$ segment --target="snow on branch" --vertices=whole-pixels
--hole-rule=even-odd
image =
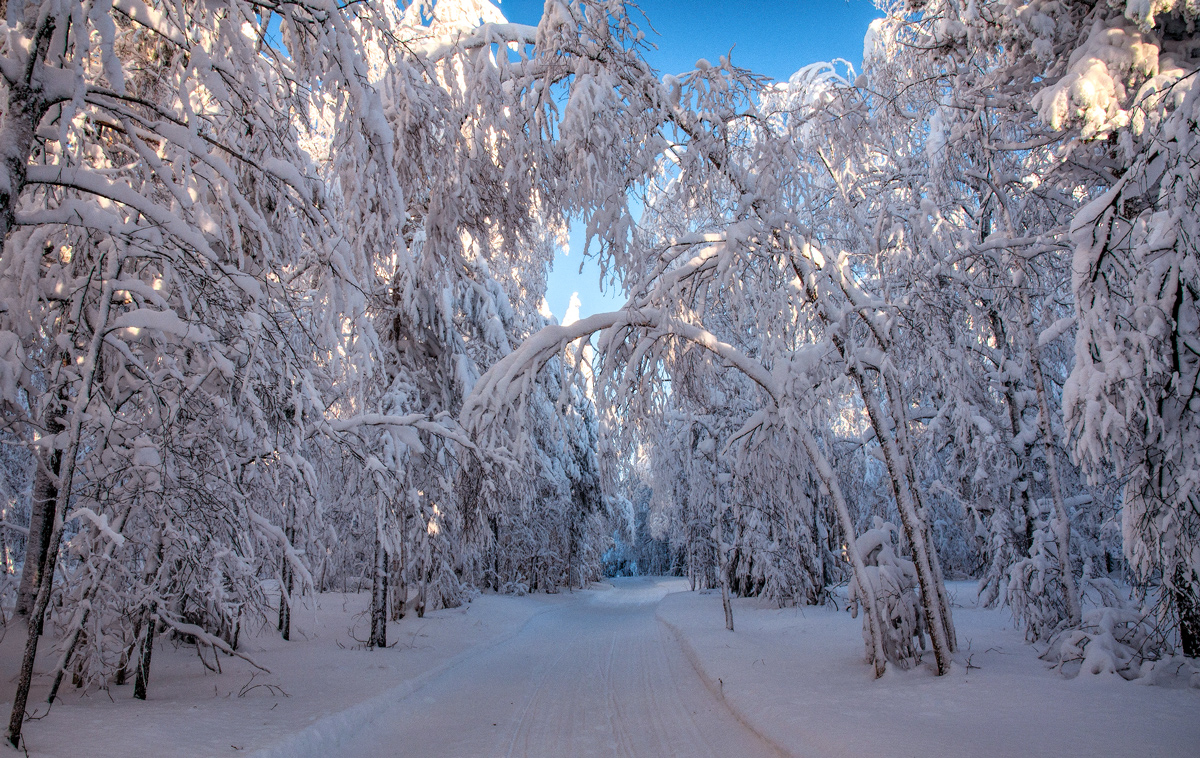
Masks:
[[[331,428],[340,432],[348,432],[360,427],[369,426],[387,427],[397,434],[403,442],[419,452],[425,449],[413,430],[420,430],[457,443],[470,450],[476,450],[475,446],[468,437],[452,425],[442,420],[431,420],[427,414],[415,413],[396,415],[368,413],[345,419],[331,419],[329,423]]]
[[[258,663],[254,659],[242,652],[234,649],[221,638],[210,634],[200,627],[194,624],[179,621],[171,618],[170,614],[162,614],[160,617],[163,622],[178,634],[191,636],[215,649],[225,653],[230,656],[241,658],[255,668],[267,673],[271,673],[269,669]]]
[[[100,534],[113,543],[118,547],[124,544],[125,540],[124,536],[113,529],[110,525],[106,515],[95,513],[91,508],[85,507],[79,507],[67,516],[66,521],[69,521],[78,517],[84,517],[96,527]]]
[[[277,541],[283,550],[289,565],[301,579],[302,588],[312,589],[316,586],[311,574],[290,540],[282,529],[272,523],[262,516],[252,511],[248,514],[252,522],[268,535]]]
[[[181,48],[186,49],[190,47],[186,39],[175,30],[170,28],[167,17],[162,13],[137,0],[113,0],[113,8],[131,20],[169,40]]]
[[[510,407],[525,390],[529,380],[548,361],[571,343],[604,331],[599,343],[601,353],[616,347],[616,341],[626,339],[623,330],[630,328],[643,328],[653,330],[659,335],[676,337],[704,348],[744,374],[764,389],[777,405],[782,399],[783,392],[779,382],[764,366],[702,327],[663,315],[662,311],[650,309],[625,309],[611,312],[595,314],[566,326],[558,325],[547,326],[529,338],[516,350],[492,366],[480,379],[464,403],[462,415],[465,427],[479,429],[495,421],[503,408]]]
[[[452,40],[439,39],[435,37],[420,41],[407,43],[406,47],[415,53],[429,61],[439,61],[463,50],[476,49],[494,44],[509,45],[507,44],[535,45],[537,40],[537,27],[513,23],[484,23],[469,34],[465,34]]]

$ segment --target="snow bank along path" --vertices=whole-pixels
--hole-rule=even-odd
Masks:
[[[613,590],[581,594],[580,600],[534,617],[517,635],[460,661],[381,714],[337,753],[348,758],[385,758],[393,756],[508,758],[585,758],[591,756],[661,758],[777,758],[782,754],[742,724],[705,685],[686,658],[674,634],[656,619],[656,605],[668,592],[687,587],[680,580],[617,580]]]
[[[688,655],[709,681],[718,683],[722,699],[750,725],[799,758],[1105,758],[1197,758],[1200,754],[1200,690],[1187,687],[1187,679],[1151,687],[1113,675],[1064,677],[1037,658],[1037,649],[1025,643],[1008,610],[975,607],[975,582],[949,582],[961,648],[950,674],[939,678],[923,667],[904,672],[891,667],[883,680],[873,681],[864,662],[860,620],[828,607],[778,608],[754,599],[734,599],[736,633],[727,632],[718,593],[672,593],[656,607],[660,618],[677,633]]]

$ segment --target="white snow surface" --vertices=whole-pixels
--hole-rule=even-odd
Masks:
[[[1108,675],[1066,679],[1039,660],[1005,611],[974,608],[974,583],[951,584],[962,651],[949,675],[939,678],[924,668],[890,672],[876,682],[863,662],[860,624],[845,612],[826,607],[775,608],[754,600],[734,600],[737,632],[726,631],[718,593],[687,591],[686,579],[620,579],[587,591],[519,597],[482,595],[466,606],[391,623],[392,649],[369,651],[354,641],[365,637],[367,594],[321,594],[316,609],[298,611],[293,642],[284,642],[271,630],[243,642],[243,650],[273,672],[253,676],[245,661],[222,659],[223,674],[206,674],[191,648],[160,644],[155,652],[149,702],[132,700],[129,684],[83,697],[69,688],[47,717],[25,725],[31,756],[106,755],[137,756],[372,756],[539,756],[731,757],[940,756],[1193,756],[1200,741],[1200,690],[1179,686],[1142,686]],[[22,636],[11,628],[0,644],[0,658],[15,665]],[[37,678],[31,702],[44,714],[45,677]]]
[[[1200,752],[1200,690],[1188,688],[1186,678],[1175,687],[1138,685],[1114,675],[1064,677],[1039,659],[1005,610],[976,608],[974,581],[949,583],[960,650],[950,674],[940,678],[924,667],[902,672],[892,666],[881,680],[872,680],[870,668],[864,664],[859,621],[830,607],[777,608],[751,599],[734,600],[735,632],[726,631],[719,593],[670,594],[658,607],[659,618],[679,632],[679,637],[707,680],[716,682],[726,704],[749,725],[796,757],[831,758],[856,756],[943,758],[1058,756],[1186,758]]]
[[[341,755],[351,758],[409,755],[430,758],[477,756],[521,756],[589,758],[593,756],[641,756],[660,758],[777,758],[783,754],[746,727],[706,687],[670,630],[656,619],[656,604],[670,590],[687,589],[683,580],[617,579],[615,588],[580,594],[579,601],[533,618],[519,634],[454,666],[380,717],[374,726],[346,745]]]
[[[70,677],[47,717],[25,723],[24,734],[31,756],[121,756],[125,758],[197,758],[201,756],[337,756],[344,739],[370,726],[383,711],[462,658],[518,632],[532,617],[572,601],[570,595],[507,597],[486,594],[459,608],[430,612],[421,620],[413,614],[389,625],[388,650],[363,649],[369,626],[369,593],[321,593],[314,609],[310,598],[294,611],[292,641],[284,642],[273,627],[249,638],[244,633],[239,649],[272,673],[257,672],[245,661],[221,656],[221,675],[206,672],[192,647],[159,641],[153,655],[148,701],[132,699],[132,682],[111,688],[111,698],[103,692],[80,693],[69,686]],[[50,669],[58,657],[48,646],[39,656],[29,710],[44,716]],[[18,671],[24,636],[11,620],[0,644],[0,664],[8,674]],[[10,709],[15,677],[6,677],[0,707]]]

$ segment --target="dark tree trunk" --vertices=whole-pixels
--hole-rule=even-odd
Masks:
[[[390,575],[388,581],[391,599],[390,620],[397,621],[403,619],[405,612],[405,605],[407,598],[407,586],[404,580],[403,557],[389,561],[389,567]],[[399,552],[403,555],[403,541]]]
[[[61,664],[56,674],[46,701],[51,704],[55,701],[67,667],[72,659],[79,644],[86,636],[85,628],[90,612],[90,607],[85,609],[79,624],[71,638],[66,650],[63,655]],[[77,689],[83,686],[80,674],[81,664],[76,669],[73,676],[73,683]]]
[[[289,598],[293,588],[292,573],[285,556],[281,573],[278,621],[278,629],[281,633],[282,639],[286,641],[290,640],[290,603]]]
[[[416,607],[417,618],[423,618],[426,608],[428,585],[431,578],[432,551],[427,531],[423,539],[423,552],[419,575],[418,597]],[[536,579],[536,568],[530,571]]]
[[[1200,596],[1197,592],[1194,573],[1185,563],[1181,562],[1176,567],[1174,586],[1171,590],[1172,599],[1179,617],[1179,630],[1182,655],[1194,658],[1200,658]]]
[[[140,642],[140,649],[138,653],[137,664],[135,673],[134,698],[141,700],[146,700],[154,637],[158,621],[158,616],[156,611],[157,605],[152,603],[147,610],[147,617],[143,627],[144,634]]]
[[[399,537],[396,549],[397,554],[390,563],[392,573],[389,579],[389,586],[392,599],[391,620],[396,621],[403,619],[406,612],[406,605],[408,597],[408,585],[405,567],[406,561],[407,525],[407,515],[403,513],[398,514],[399,528]]]
[[[38,591],[41,574],[54,526],[54,510],[57,497],[57,478],[60,472],[62,452],[54,449],[47,460],[39,454],[32,492],[29,531],[26,543],[26,552],[14,614],[27,618],[32,610]],[[62,431],[60,426],[56,431]]]
[[[566,574],[566,581],[569,591],[573,591],[573,584],[572,573],[574,561],[575,536],[574,533],[574,523],[572,523],[569,529]],[[582,588],[582,580],[581,582],[581,590]]]
[[[154,637],[158,623],[158,599],[150,599],[143,607],[140,623],[142,636],[135,639],[130,655],[133,660],[135,671],[134,697],[141,700],[146,700]],[[146,567],[145,578],[147,587],[155,591],[155,598],[161,580],[159,573],[163,566],[163,558],[165,551],[165,539],[161,527],[156,529],[154,537],[155,549]]]
[[[498,519],[494,516],[489,516],[489,521],[492,537],[491,554],[490,554],[492,566],[491,570],[493,590],[499,592],[501,587],[500,574],[500,555],[501,545]]]
[[[50,512],[50,518],[54,525],[39,579],[37,595],[29,620],[27,637],[10,719],[8,739],[13,748],[19,746],[28,698],[31,684],[39,637],[42,629],[42,620],[48,608],[63,527],[61,519],[56,514],[66,504],[56,501]],[[73,473],[73,467],[68,465],[67,480]]]
[[[37,28],[26,49],[29,58],[23,79],[9,84],[5,106],[0,113],[0,143],[6,147],[0,165],[0,247],[5,242],[14,222],[15,207],[26,182],[28,161],[33,149],[36,131],[51,103],[44,97],[41,84],[43,65],[60,13],[49,13],[39,20],[32,5],[25,10],[25,23],[37,23]],[[49,601],[61,529],[55,517],[58,506],[58,494],[55,486],[49,498],[35,488],[34,501],[41,500],[41,519],[37,525],[32,524],[27,544],[35,546],[32,554],[28,548],[18,599],[18,608],[30,615],[29,629],[16,689],[7,738],[12,747],[19,746],[43,616]],[[52,487],[62,460],[60,451],[51,454],[53,470],[39,470]],[[19,49],[25,41],[19,31],[9,44]],[[58,421],[53,413],[48,417],[52,424]]]
[[[278,623],[278,629],[281,633],[282,639],[286,641],[290,641],[290,629],[291,609],[290,600],[294,585],[294,574],[286,553],[283,558],[280,581],[280,593]],[[293,543],[295,538],[294,513],[289,511],[286,533],[289,544]]]
[[[122,654],[121,660],[114,679],[114,683],[119,686],[125,684],[129,673],[129,667],[135,656],[138,642],[141,632],[141,625],[139,621],[134,627],[132,640]]]

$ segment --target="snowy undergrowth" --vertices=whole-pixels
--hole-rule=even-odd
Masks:
[[[222,658],[220,675],[206,672],[191,646],[158,645],[155,651],[156,685],[145,703],[131,698],[132,684],[86,693],[67,689],[46,717],[26,723],[30,756],[84,755],[159,758],[242,755],[303,757],[330,755],[329,750],[375,719],[395,700],[412,692],[431,677],[484,646],[492,645],[518,632],[533,615],[573,600],[572,595],[507,597],[484,594],[463,607],[428,613],[422,620],[412,615],[390,625],[389,638],[397,642],[387,650],[368,650],[361,644],[369,629],[368,594],[320,594],[315,607],[296,611],[292,642],[284,642],[272,630],[243,641],[240,649],[271,672],[256,672],[245,660]],[[15,670],[23,639],[11,625],[0,644],[0,664]],[[38,715],[45,715],[46,676],[36,678],[30,701]],[[12,682],[1,695],[11,704]],[[49,667],[40,657],[38,672]]]
[[[736,632],[725,631],[719,595],[685,592],[666,597],[658,616],[674,628],[692,651],[703,676],[715,684],[728,705],[754,729],[797,756],[912,756],[957,758],[1044,755],[1131,756],[1191,756],[1200,742],[1200,689],[1189,688],[1187,678],[1163,673],[1151,679],[1166,686],[1140,687],[1110,673],[1066,678],[1042,661],[1006,610],[976,608],[974,582],[950,583],[961,649],[948,676],[934,677],[928,664],[906,671],[891,668],[881,680],[872,680],[857,633],[859,624],[845,612],[826,607],[773,608],[753,600],[735,600]]]
[[[1165,646],[1160,643],[1161,631],[1156,628],[1153,612],[1126,607],[1103,606],[1086,611],[1079,629],[1068,629],[1056,636],[1041,658],[1055,663],[1057,668],[1068,676],[1114,674],[1126,679],[1146,684],[1172,685],[1185,682],[1200,689],[1200,660],[1169,653],[1158,654]]]

